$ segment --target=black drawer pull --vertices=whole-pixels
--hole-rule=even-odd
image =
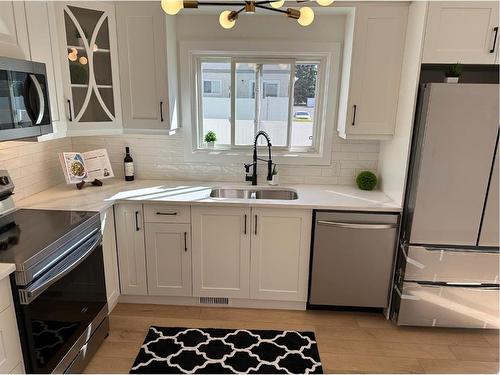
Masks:
[[[350,125],[355,126],[356,119],[357,105],[353,105],[353,111],[352,124]]]
[[[156,212],[156,215],[171,216],[175,216],[179,213],[175,212]]]
[[[495,33],[492,49],[490,49],[489,53],[494,53],[495,51],[497,40],[499,27],[497,26],[498,27],[494,27],[494,29],[493,29]]]
[[[187,232],[184,232],[184,238],[185,246],[184,251],[187,252]]]

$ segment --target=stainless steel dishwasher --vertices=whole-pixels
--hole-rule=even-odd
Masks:
[[[389,213],[354,213],[323,211],[316,211],[315,225],[310,282],[309,305],[320,305],[385,308],[388,304],[399,219],[399,214]]]

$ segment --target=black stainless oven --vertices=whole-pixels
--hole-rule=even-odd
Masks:
[[[52,132],[47,82],[45,64],[22,60],[0,57],[0,141],[23,138],[35,137]]]
[[[13,219],[6,233],[6,249],[0,251],[0,261],[8,261],[16,264],[16,271],[12,276],[13,292],[25,365],[27,373],[48,373],[81,372],[109,331],[108,314],[99,213],[93,212],[84,212],[33,210],[22,209],[12,213]]]

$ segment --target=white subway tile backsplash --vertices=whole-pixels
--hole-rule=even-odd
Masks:
[[[136,168],[136,177],[142,179],[164,179],[239,182],[244,181],[244,170],[241,163],[218,164],[198,163],[188,163],[184,161],[184,141],[181,135],[163,136],[118,135],[116,136],[99,136],[64,138],[38,143],[34,142],[14,141],[0,142],[0,169],[7,169],[12,177],[16,186],[15,199],[18,200],[64,182],[64,178],[57,154],[64,151],[78,151],[82,152],[105,147],[109,154],[116,178],[123,178],[123,162],[125,147],[131,146]],[[333,141],[332,163],[328,166],[279,166],[280,182],[284,184],[354,184],[356,174],[363,170],[377,171],[378,161],[379,143],[375,141],[360,141],[346,140],[335,136]],[[267,170],[265,165],[260,165],[258,173],[261,180],[266,176]]]

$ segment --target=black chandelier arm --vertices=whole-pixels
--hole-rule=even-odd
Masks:
[[[223,1],[204,1],[202,2],[198,2],[198,6],[236,6],[240,7],[243,6],[243,8],[246,4],[246,2],[244,1],[234,2],[230,3]]]
[[[256,3],[255,6],[258,8],[281,13],[289,15],[288,14],[290,13],[286,10],[276,8],[274,8],[259,4]]]

